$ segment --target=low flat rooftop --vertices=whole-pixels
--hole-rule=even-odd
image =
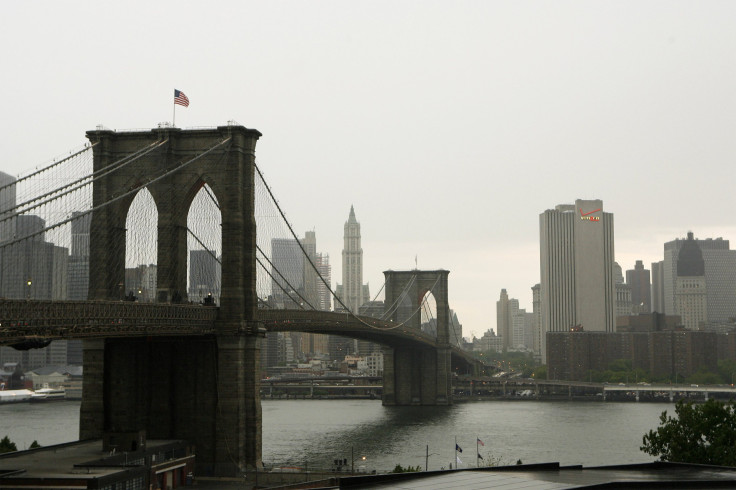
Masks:
[[[508,490],[575,489],[596,487],[619,488],[736,488],[736,468],[661,462],[653,463],[585,468],[581,466],[560,467],[557,463],[490,468],[380,475],[362,477],[340,478],[336,488],[415,489],[499,489]]]
[[[126,460],[133,462],[158,449],[164,450],[182,441],[172,440],[147,440],[145,451],[131,452],[118,452],[113,455],[108,451],[102,451],[102,439],[81,441],[29,450],[0,454],[0,488],[6,487],[11,484],[14,478],[75,479],[91,479],[115,475],[125,469]]]

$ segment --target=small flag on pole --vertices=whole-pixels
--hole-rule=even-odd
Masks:
[[[456,460],[458,465],[463,463],[459,457],[460,456],[456,456]]]
[[[463,452],[461,451],[463,451],[461,447],[456,443],[456,448],[455,450],[461,453]]]
[[[179,105],[186,107],[190,106],[189,105],[189,100],[187,96],[182,92],[178,90],[175,89],[174,94],[174,104]]]
[[[484,459],[480,453],[478,453],[478,458],[480,459]]]
[[[478,437],[477,439],[477,443],[481,445],[482,446],[484,446],[483,440],[482,442]]]

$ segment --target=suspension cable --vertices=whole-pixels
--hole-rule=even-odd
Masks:
[[[261,267],[266,273],[276,284],[289,298],[291,300],[300,307],[300,309],[306,310],[305,309],[302,303],[297,303],[291,295],[292,292],[297,294],[304,301],[306,301],[297,291],[293,290],[287,291],[269,271],[266,267],[257,256],[256,260]],[[273,269],[283,278],[281,274],[278,269]],[[267,301],[261,300],[266,304],[268,304]],[[307,303],[312,309],[313,307]],[[264,258],[268,259],[264,255]],[[287,280],[284,278],[285,282]],[[289,284],[290,288],[292,286]]]
[[[295,233],[292,227],[278,203],[257,164],[256,162],[254,166],[264,185],[268,193],[276,207],[302,252],[307,259],[312,268],[325,286],[345,310],[350,311],[340,298],[335,293],[330,286],[322,276],[316,266],[313,262],[304,248],[300,240]],[[354,317],[355,313],[350,312]]]
[[[166,143],[168,139],[155,143],[146,148],[144,152],[140,154],[129,155],[91,174],[39,196],[36,196],[22,203],[16,205],[11,209],[17,209],[46,197],[53,196],[43,201],[37,203],[24,209],[19,210],[0,219],[0,223],[15,218],[20,215],[49,203],[89,185],[101,178],[130,164]],[[77,184],[77,186],[62,192],[61,191]],[[133,158],[125,163],[124,160],[132,157]],[[80,183],[92,177],[88,182]],[[139,150],[135,153],[139,153],[143,150]]]
[[[37,236],[71,222],[108,206],[124,198],[134,194],[152,184],[159,181],[198,160],[226,143],[231,142],[231,137],[228,137],[206,150],[202,153],[166,172],[119,195],[111,198],[107,201],[86,211],[80,212],[75,216],[66,219],[20,238],[10,240],[2,244],[0,248],[10,246],[33,237]]]
[[[16,185],[34,176],[49,170],[83,153],[98,144],[97,142],[90,144],[85,144],[83,149],[79,150],[60,160],[40,169],[33,172],[25,176],[18,178],[12,182],[6,184],[0,187],[0,192],[8,187]]]
[[[277,268],[260,248],[257,244],[256,246],[257,251],[260,252],[272,268],[272,269],[278,273],[278,274],[297,296],[309,306],[312,310],[316,310],[313,305],[298,292],[298,291],[288,280]],[[279,287],[283,289],[280,284]],[[278,281],[275,282],[278,284]]]

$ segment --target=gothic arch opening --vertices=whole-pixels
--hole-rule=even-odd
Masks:
[[[118,285],[118,293],[119,299],[136,300],[142,302],[156,302],[157,283],[158,225],[158,210],[155,202],[150,192],[146,188],[138,192],[128,208],[125,225],[125,282]]]
[[[222,252],[222,215],[217,198],[209,185],[203,184],[191,202],[187,216],[187,292],[189,301],[195,303],[219,305],[221,296]]]
[[[420,304],[420,310],[421,314],[420,321],[420,327],[423,333],[430,335],[435,338],[437,337],[437,302],[431,290],[427,290],[422,297]]]

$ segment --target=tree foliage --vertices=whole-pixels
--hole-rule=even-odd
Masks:
[[[34,449],[43,447],[36,441],[38,440],[34,440],[29,447],[29,449]]]
[[[17,451],[17,447],[15,443],[11,441],[10,440],[8,436],[7,435],[1,439],[0,442],[0,453],[5,453],[10,452]]]
[[[675,406],[676,417],[668,416],[666,410],[660,415],[660,427],[644,435],[641,450],[664,461],[727,466],[736,466],[736,407],[731,403],[725,403],[714,400],[710,400],[703,404],[681,401]]]
[[[401,473],[414,472],[418,472],[422,471],[421,467],[419,466],[413,467],[411,466],[403,467],[399,464],[397,464],[392,472],[393,473]]]

